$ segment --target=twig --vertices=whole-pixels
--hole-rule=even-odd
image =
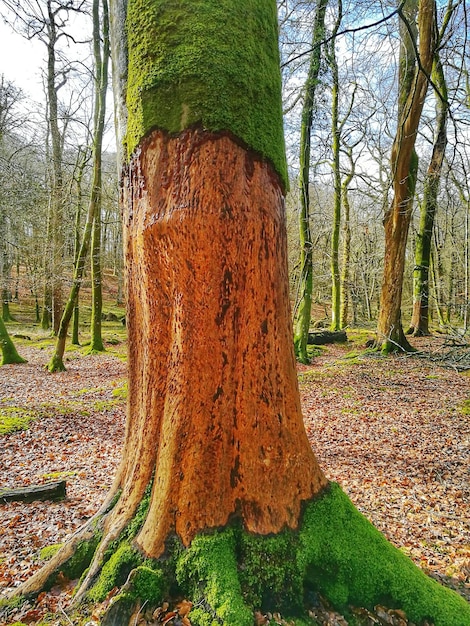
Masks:
[[[73,622],[70,619],[60,604],[58,604],[58,607],[60,611],[61,611],[68,622],[72,626],[74,626]]]

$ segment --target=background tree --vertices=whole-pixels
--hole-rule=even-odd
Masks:
[[[398,126],[391,157],[393,177],[393,201],[384,218],[385,234],[385,251],[379,315],[377,329],[377,343],[384,353],[398,349],[412,350],[403,332],[401,317],[401,306],[406,246],[412,211],[412,206],[416,182],[418,162],[415,146],[417,132],[426,95],[436,46],[436,8],[433,0],[419,0],[419,9],[416,0],[410,0],[404,4],[400,14],[400,35],[401,47],[399,71],[399,87]],[[415,15],[418,10],[417,28],[415,24]],[[419,59],[417,40],[419,36]]]
[[[13,246],[11,228],[12,213],[8,206],[10,199],[6,193],[9,183],[6,175],[2,181],[2,192],[0,196],[0,275],[1,286],[2,314],[3,321],[8,321],[12,319],[10,312],[9,304],[11,297],[11,270],[13,262],[12,253]],[[21,122],[17,112],[19,102],[22,96],[21,91],[1,75],[0,80],[0,155],[7,167],[11,157],[6,153],[11,152],[5,145],[7,135],[11,135]],[[5,172],[11,168],[4,167]]]
[[[0,316],[0,345],[2,353],[2,359],[0,365],[13,364],[25,363],[27,361],[21,357],[18,353],[9,335],[3,320]]]
[[[424,181],[419,230],[416,237],[415,252],[415,264],[413,278],[413,311],[410,326],[408,333],[417,336],[429,334],[429,270],[431,259],[432,236],[438,201],[438,192],[447,143],[447,124],[449,111],[448,90],[443,67],[438,49],[441,46],[449,24],[458,5],[449,2],[440,27],[437,46],[433,61],[432,78],[436,102],[435,107],[434,138],[431,156]]]
[[[47,99],[47,124],[50,143],[48,154],[50,167],[49,172],[50,180],[49,213],[47,223],[47,250],[44,256],[45,266],[44,300],[42,318],[42,327],[48,329],[51,323],[56,333],[62,314],[63,303],[62,286],[63,279],[65,242],[64,220],[66,193],[65,189],[63,155],[66,129],[69,118],[61,109],[58,92],[66,85],[72,66],[69,60],[60,55],[59,41],[65,37],[70,42],[74,38],[65,30],[71,14],[80,13],[86,5],[85,0],[79,0],[78,4],[71,0],[43,0],[37,1],[27,0],[21,4],[8,0],[3,1],[9,10],[16,29],[28,39],[37,38],[45,45],[47,53],[45,79],[45,87]]]
[[[92,334],[91,349],[96,350],[99,345],[104,349],[101,338],[101,333],[97,334],[95,317],[99,311],[101,322],[101,283],[97,295],[95,282],[99,279],[96,274],[96,265],[99,265],[99,255],[100,241],[91,233],[101,229],[95,224],[101,220],[102,166],[102,146],[105,123],[106,99],[108,80],[109,38],[109,22],[107,0],[102,0],[102,29],[100,21],[100,0],[93,0],[93,35],[95,70],[94,134],[92,155],[93,169],[90,200],[86,222],[82,240],[75,264],[72,288],[62,316],[58,331],[55,349],[48,366],[49,372],[64,371],[65,367],[63,361],[68,327],[74,311],[83,277],[86,259],[91,239],[92,247],[92,254],[97,255],[98,259],[92,259],[92,279],[94,286],[92,304]],[[100,43],[103,38],[103,47]],[[99,297],[100,303],[96,302]]]
[[[310,329],[313,280],[313,273],[312,258],[313,244],[310,226],[310,188],[311,137],[314,115],[315,95],[320,69],[322,53],[321,45],[325,35],[325,17],[328,0],[318,0],[314,20],[312,38],[312,48],[307,78],[305,83],[304,90],[300,132],[300,171],[299,178],[300,204],[301,208],[299,221],[300,243],[300,258],[299,299],[296,308],[294,327],[294,344],[296,356],[302,363],[307,363],[309,359],[307,352],[308,333]]]

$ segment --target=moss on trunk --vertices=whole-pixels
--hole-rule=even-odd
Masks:
[[[215,3],[204,0],[180,0],[177,4],[162,0],[129,0],[127,18],[132,27],[128,29],[129,63],[127,106],[129,115],[127,133],[127,151],[130,156],[144,136],[155,127],[174,133],[198,124],[211,131],[228,130],[273,163],[284,184],[287,185],[287,172],[282,125],[279,58],[277,42],[277,16],[275,3],[264,0],[221,0]]]
[[[3,320],[0,316],[0,345],[2,356],[0,363],[0,365],[13,364],[25,363],[27,361],[19,355],[9,335]]]

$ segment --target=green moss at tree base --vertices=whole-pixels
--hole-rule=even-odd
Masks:
[[[319,590],[335,607],[344,609],[349,605],[371,608],[376,604],[383,604],[391,608],[399,608],[405,611],[409,619],[418,624],[427,620],[437,626],[470,626],[470,606],[462,597],[437,583],[426,575],[407,557],[390,543],[385,538],[354,506],[337,485],[333,484],[325,495],[310,504],[306,510],[299,536],[298,558],[300,567],[305,573],[306,583]]]
[[[54,354],[50,360],[48,364],[47,368],[50,373],[62,372],[66,371],[66,368],[63,361],[62,357],[56,354]]]
[[[252,626],[255,610],[279,612],[298,626],[312,623],[306,613],[312,594],[319,594],[327,599],[335,609],[345,612],[352,606],[372,609],[377,605],[403,610],[411,621],[419,626],[427,621],[435,626],[470,626],[470,605],[462,597],[426,576],[409,558],[387,541],[353,505],[337,484],[331,484],[325,492],[306,506],[299,530],[283,532],[272,536],[257,536],[247,533],[236,523],[229,527],[198,535],[186,550],[176,538],[168,542],[166,557],[160,560],[147,559],[132,547],[130,537],[140,525],[147,505],[144,501],[135,522],[108,554],[96,584],[89,593],[89,600],[101,602],[115,586],[122,587],[116,599],[131,607],[145,602],[147,607],[157,607],[164,601],[184,597],[195,603],[189,617],[193,626]]]
[[[8,364],[17,364],[26,363],[27,361],[19,355],[9,335],[3,320],[0,316],[0,343],[1,355],[0,366]]]
[[[287,187],[287,171],[282,123],[280,66],[277,39],[277,14],[275,0],[220,0],[216,2],[208,0],[180,0],[176,3],[169,3],[162,0],[128,0],[128,29],[129,70],[127,98],[128,122],[126,143],[129,157],[146,134],[155,127],[176,133],[197,124],[210,131],[229,131],[258,153],[272,162],[282,181]]]
[[[89,599],[94,602],[101,602],[114,587],[123,585],[132,570],[142,562],[142,558],[137,551],[133,548],[128,543],[124,542],[110,558],[104,563],[98,580],[89,593]]]

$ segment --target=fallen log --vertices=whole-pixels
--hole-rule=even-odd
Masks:
[[[12,489],[0,489],[0,502],[4,503],[14,501],[19,501],[27,503],[39,500],[42,501],[50,500],[54,501],[64,499],[66,496],[66,480],[40,485],[34,485]]]
[[[348,341],[346,331],[319,331],[317,332],[309,332],[308,339],[308,345],[321,345],[338,342],[344,342]]]

